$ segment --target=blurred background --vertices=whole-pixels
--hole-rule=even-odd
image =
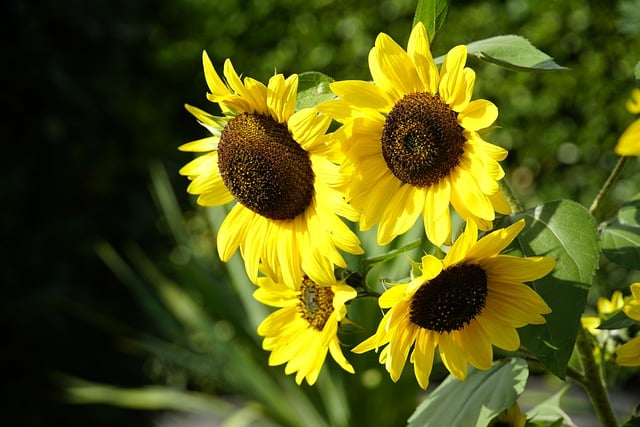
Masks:
[[[150,403],[147,412],[107,404],[73,405],[62,385],[83,380],[129,388],[153,384],[220,395],[242,395],[253,379],[219,378],[226,365],[205,365],[226,346],[260,348],[254,325],[266,312],[251,308],[250,291],[240,265],[221,266],[216,257],[212,232],[225,213],[199,210],[185,191],[188,182],[176,172],[192,155],[177,151],[179,144],[205,136],[205,132],[183,108],[184,102],[216,112],[205,100],[206,89],[200,57],[205,48],[219,70],[228,56],[238,72],[265,81],[276,71],[286,74],[315,70],[339,79],[369,79],[366,57],[378,32],[386,32],[405,47],[416,1],[252,0],[161,0],[149,1],[9,0],[5,5],[3,86],[5,143],[0,222],[5,250],[0,315],[8,328],[0,348],[3,373],[1,394],[2,415],[25,426],[76,425],[159,425],[163,410]],[[640,56],[640,0],[605,2],[581,1],[451,1],[447,22],[433,49],[436,57],[453,46],[501,34],[520,34],[570,70],[550,73],[518,73],[483,63],[471,63],[477,74],[475,96],[492,100],[500,108],[499,127],[486,139],[511,150],[504,164],[508,180],[526,208],[558,198],[570,198],[588,206],[617,159],[611,149],[632,119],[623,106],[634,84],[633,69]],[[633,158],[599,215],[601,220],[640,190],[640,167]],[[598,287],[590,298],[628,287],[628,273],[601,267]],[[280,366],[269,371],[264,380],[288,389]],[[192,363],[175,347],[180,343],[201,358]],[[397,408],[399,419],[405,419],[416,403]],[[253,351],[251,358],[261,367],[268,355]],[[214,335],[198,339],[198,327],[208,330],[209,321]],[[232,320],[249,317],[245,327],[236,327]],[[349,397],[352,407],[372,404]],[[202,309],[204,317],[189,317]]]

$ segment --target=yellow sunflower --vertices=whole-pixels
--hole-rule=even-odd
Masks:
[[[614,150],[617,155],[624,156],[640,156],[640,119],[637,119],[625,130],[619,139],[617,144]],[[640,114],[640,89],[636,88],[632,92],[632,94],[626,105],[627,110],[632,114]]]
[[[180,150],[203,153],[179,170],[191,180],[188,193],[199,195],[197,202],[204,206],[224,205],[232,201],[237,201],[223,222],[217,236],[217,247],[222,260],[227,262],[239,247],[249,276],[255,283],[259,268],[294,288],[305,273],[315,281],[322,282],[331,279],[333,264],[345,267],[345,262],[339,250],[357,254],[362,252],[358,238],[337,215],[357,221],[357,215],[346,202],[341,191],[345,179],[335,161],[336,153],[326,142],[326,132],[331,120],[312,109],[295,110],[298,78],[295,74],[285,79],[280,73],[271,77],[267,86],[248,77],[241,80],[228,59],[224,65],[225,84],[218,75],[207,54],[203,52],[204,71],[209,90],[207,98],[221,107],[224,117],[216,117],[192,106],[185,106],[212,135],[183,145]]]
[[[498,162],[506,157],[507,151],[484,141],[477,131],[492,126],[498,115],[497,106],[486,100],[470,100],[476,76],[474,71],[465,67],[467,51],[465,46],[457,46],[447,54],[439,71],[432,57],[424,25],[419,22],[411,33],[406,51],[386,34],[380,33],[369,55],[369,67],[374,82],[342,81],[331,83],[331,90],[340,98],[320,104],[317,108],[343,124],[332,136],[342,144],[347,156],[344,166],[354,177],[348,195],[351,204],[361,213],[360,226],[364,231],[378,223],[377,244],[386,244],[410,228],[422,213],[427,236],[436,246],[449,241],[451,233],[450,204],[464,220],[473,219],[482,230],[491,230],[496,211],[506,214],[512,212],[497,183],[505,174]]]
[[[544,300],[531,288],[523,283],[543,277],[555,267],[555,260],[545,257],[533,257],[523,258],[500,254],[526,225],[523,219],[506,228],[495,231],[477,240],[478,230],[473,220],[467,223],[465,231],[455,242],[443,260],[427,254],[422,259],[422,275],[407,283],[394,285],[383,293],[379,300],[380,307],[387,310],[375,334],[354,348],[353,352],[360,353],[386,346],[381,351],[379,359],[390,374],[393,381],[397,381],[403,371],[409,352],[413,346],[410,358],[418,383],[423,389],[427,388],[436,347],[445,366],[456,379],[463,380],[466,376],[468,363],[477,368],[485,370],[491,366],[493,356],[492,344],[508,351],[516,351],[521,343],[516,329],[527,324],[541,324],[546,321],[542,315],[552,312]]]
[[[622,308],[624,304],[624,298],[622,292],[617,290],[614,291],[610,300],[604,297],[599,297],[597,301],[597,306],[598,316],[582,316],[581,319],[582,326],[588,330],[593,335],[598,335],[606,331],[598,329],[601,321]]]
[[[516,400],[513,405],[499,414],[489,423],[488,427],[526,427],[527,416],[521,412],[518,402]]]
[[[271,352],[268,365],[274,366],[286,363],[285,371],[287,375],[296,373],[295,381],[300,385],[304,378],[310,386],[317,380],[328,351],[336,362],[347,372],[354,373],[354,369],[344,356],[337,336],[339,323],[346,317],[347,312],[346,303],[357,296],[356,290],[341,281],[332,281],[320,286],[309,278],[304,277],[296,290],[265,277],[259,277],[258,282],[259,287],[254,293],[254,297],[260,302],[280,309],[270,314],[258,327],[258,334],[264,337],[263,348]]]
[[[640,366],[640,336],[639,336],[620,346],[617,351],[617,356],[616,360],[617,364],[624,366]],[[628,317],[635,320],[640,321],[640,283],[634,283],[630,286],[632,293],[633,299],[624,305],[623,310]]]

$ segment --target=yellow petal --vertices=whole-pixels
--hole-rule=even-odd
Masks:
[[[518,235],[524,228],[526,223],[524,219],[521,219],[505,228],[498,229],[482,237],[467,254],[467,258],[471,260],[482,259],[496,255],[503,251]]]
[[[614,149],[615,153],[621,156],[636,156],[640,155],[640,119],[637,119],[626,129],[619,139],[617,144]]]
[[[210,92],[214,95],[218,96],[222,96],[232,94],[217,73],[206,51],[203,50],[202,57],[205,79],[209,88]]]
[[[369,82],[354,80],[347,80],[330,83],[330,88],[332,92],[349,103],[351,105],[362,108],[368,108],[381,111],[390,111],[394,104],[390,98],[377,86]]]
[[[462,111],[455,108],[459,106],[466,106],[469,100],[467,97],[467,81],[465,76],[464,67],[466,62],[467,52],[466,46],[460,45],[450,50],[445,57],[440,72],[439,93],[444,102],[450,105],[455,111]]]
[[[467,357],[456,344],[451,334],[449,333],[442,333],[439,337],[438,348],[439,346],[439,353],[443,363],[449,372],[457,379],[461,381],[465,379],[467,374]]]
[[[478,232],[477,226],[473,220],[466,222],[465,231],[458,237],[443,260],[443,264],[445,268],[457,264],[466,259],[467,254],[469,251],[476,243]]]
[[[494,123],[498,116],[498,110],[496,106],[488,100],[478,99],[470,102],[458,115],[458,123],[467,130],[476,131],[489,127]]]

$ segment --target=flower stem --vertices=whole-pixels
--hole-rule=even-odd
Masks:
[[[619,158],[617,163],[590,206],[589,211],[593,216],[600,206],[602,202],[613,186],[619,177],[629,158],[628,156],[623,156]]]
[[[611,404],[604,382],[601,371],[595,360],[593,352],[594,348],[591,337],[584,328],[579,328],[578,335],[576,341],[576,349],[581,362],[584,373],[568,372],[569,376],[581,384],[588,394],[594,408],[603,427],[617,427],[618,423],[614,414]]]
[[[500,189],[506,198],[508,203],[511,208],[512,212],[516,213],[517,212],[522,212],[523,208],[519,200],[517,199],[509,185],[507,183],[505,179],[503,179],[498,181]]]

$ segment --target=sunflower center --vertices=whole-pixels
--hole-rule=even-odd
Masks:
[[[333,302],[334,294],[330,287],[326,286],[320,286],[305,276],[300,290],[298,306],[304,319],[309,323],[309,325],[319,331],[322,331],[328,319],[333,311]]]
[[[234,198],[247,208],[264,217],[275,220],[291,220],[303,212],[311,203],[314,192],[314,175],[308,153],[293,139],[286,125],[277,122],[271,117],[258,114],[243,113],[229,120],[222,133],[218,149],[218,163],[221,176],[225,185]]]
[[[383,157],[391,172],[402,182],[419,187],[429,187],[448,175],[453,168],[457,166],[464,151],[463,146],[466,140],[462,133],[462,128],[457,122],[457,115],[439,96],[424,92],[407,94],[395,104],[386,119],[381,140]]]
[[[479,314],[485,306],[487,294],[487,276],[485,270],[474,264],[459,264],[443,270],[437,277],[423,284],[414,295],[410,307],[410,320],[416,325],[439,333],[448,332],[461,329]]]

